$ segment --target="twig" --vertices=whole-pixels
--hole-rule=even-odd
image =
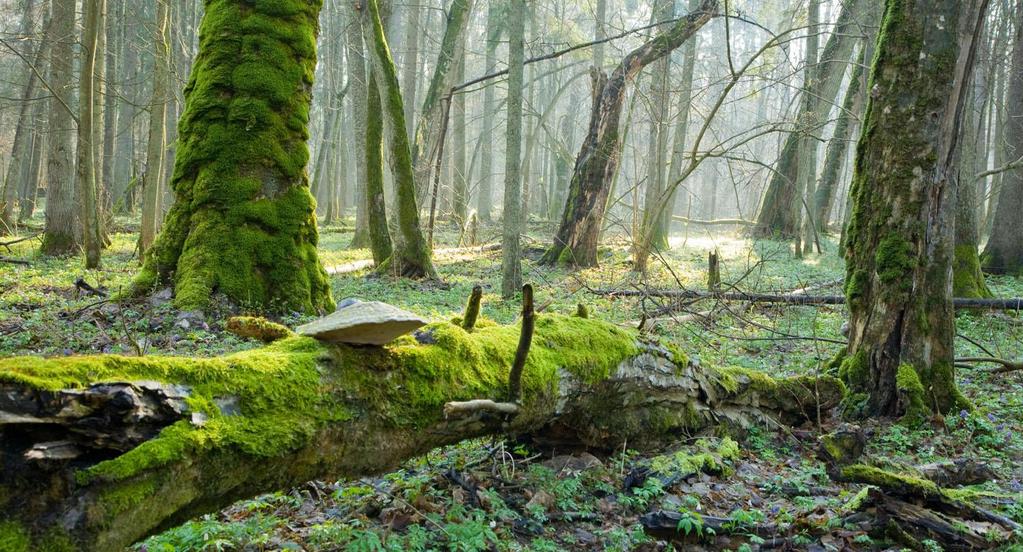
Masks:
[[[966,358],[957,358],[955,362],[958,364],[967,365],[978,363],[987,363],[998,364],[1002,366],[989,371],[992,373],[1002,373],[1020,370],[1023,370],[1023,362],[1009,360],[993,357],[968,357]]]
[[[488,399],[476,399],[468,401],[455,401],[446,403],[443,408],[444,416],[448,417],[486,411],[500,414],[513,415],[518,413],[519,409],[518,405],[513,403],[498,402]]]
[[[29,266],[32,264],[26,260],[4,257],[0,256],[0,262],[21,265]]]

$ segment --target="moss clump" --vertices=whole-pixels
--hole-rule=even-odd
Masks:
[[[21,525],[13,521],[4,521],[0,523],[0,550],[7,552],[28,552],[31,542],[28,534]]]
[[[953,293],[954,297],[973,298],[983,298],[994,297],[986,285],[981,267],[979,256],[976,247],[971,244],[955,245],[953,264]]]
[[[900,236],[891,234],[883,237],[878,244],[875,256],[875,268],[879,281],[883,284],[890,285],[901,281],[902,283],[899,287],[904,289],[912,283],[911,274],[916,265],[915,257],[912,247],[906,239]]]
[[[174,282],[176,306],[188,310],[205,308],[214,292],[221,292],[234,301],[279,311],[325,312],[333,309],[327,276],[318,259],[315,202],[309,192],[305,169],[309,156],[306,140],[316,51],[315,43],[321,1],[239,2],[231,0],[209,0],[201,27],[199,51],[185,93],[185,109],[180,120],[178,150],[171,185],[177,197],[158,239],[145,256],[144,266],[134,285],[134,292],[145,292],[162,283]]]
[[[903,408],[902,421],[908,425],[918,425],[925,421],[930,411],[925,402],[925,391],[916,370],[908,364],[900,364],[896,374],[896,386]]]
[[[846,481],[864,483],[877,486],[887,491],[904,496],[916,496],[925,498],[932,497],[945,497],[944,493],[934,482],[918,477],[894,472],[863,464],[855,464],[841,469],[841,478]]]
[[[115,515],[140,504],[147,499],[152,496],[157,487],[156,482],[152,480],[147,479],[138,481],[129,482],[103,492],[100,498],[100,505],[107,510],[107,515]]]
[[[287,327],[261,317],[239,316],[228,319],[226,327],[227,331],[244,338],[256,339],[265,343],[270,343],[293,335],[293,332]]]
[[[707,439],[698,439],[695,444],[696,452],[685,450],[677,451],[671,454],[656,456],[650,460],[650,467],[652,471],[662,476],[677,476],[684,477],[698,473],[706,473],[714,475],[725,475],[731,472],[731,463],[737,461],[740,456],[740,448],[736,441],[727,436],[715,441]]]

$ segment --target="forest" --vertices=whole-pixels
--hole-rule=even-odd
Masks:
[[[1023,0],[0,0],[0,552],[382,551],[1023,551]]]

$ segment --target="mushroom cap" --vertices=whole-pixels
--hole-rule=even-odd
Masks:
[[[332,343],[383,345],[424,325],[427,321],[412,313],[382,302],[374,301],[357,301],[349,301],[330,315],[313,321],[297,328],[296,333]]]

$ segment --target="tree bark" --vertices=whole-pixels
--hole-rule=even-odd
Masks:
[[[396,189],[396,211],[399,234],[391,257],[377,268],[379,272],[412,278],[437,278],[431,261],[429,248],[421,230],[411,149],[405,132],[404,109],[395,66],[384,32],[377,0],[368,0],[367,23],[363,31],[371,34],[364,36],[369,48],[376,91],[379,95],[389,162]]]
[[[992,229],[982,257],[984,269],[990,273],[1019,275],[1023,273],[1023,219],[1020,215],[1023,211],[1023,165],[1001,175],[1000,191],[996,205]],[[1023,158],[1023,14],[1018,8],[1011,67],[1006,76],[1008,80],[1008,91],[1004,107],[1006,111],[1004,138],[998,141],[1005,150],[1004,158],[1010,162]]]
[[[577,159],[564,212],[552,246],[541,259],[541,264],[551,265],[562,264],[583,267],[596,266],[598,239],[612,181],[617,171],[620,151],[620,121],[626,86],[644,67],[665,56],[688,40],[717,12],[717,0],[704,0],[699,8],[677,22],[667,31],[659,34],[627,55],[608,78],[600,70],[593,70],[593,103],[588,131]]]
[[[802,208],[800,196],[797,194],[800,156],[800,143],[807,128],[789,134],[786,138],[763,200],[758,218],[758,226],[754,228],[753,235],[757,237],[771,237],[794,238],[799,230],[799,225],[795,218],[798,213],[793,206],[798,204]],[[869,8],[867,0],[845,0],[834,30],[825,47],[812,82],[816,83],[810,94],[817,99],[816,103],[830,105],[835,103],[844,73],[840,68],[850,61],[857,36],[856,31],[863,13]],[[802,126],[807,115],[802,109],[797,121]]]
[[[174,282],[176,306],[183,309],[203,309],[213,294],[220,292],[230,300],[274,309],[312,313],[333,310],[328,279],[315,251],[318,240],[314,207],[305,170],[309,156],[306,140],[320,2],[252,5],[234,0],[207,1],[199,52],[185,92],[186,104],[181,120],[172,186],[176,199],[135,283],[136,293]]]
[[[41,251],[48,255],[64,255],[73,253],[77,248],[74,207],[74,170],[72,154],[75,116],[70,110],[73,55],[73,47],[76,41],[74,26],[75,13],[73,4],[64,0],[51,0],[51,20],[55,36],[52,44],[49,77],[50,86],[55,94],[49,101],[49,134],[47,142],[47,173],[48,177],[44,233]]]
[[[962,6],[960,1],[887,1],[871,77],[872,91],[857,157],[853,185],[854,211],[848,232],[846,292],[850,311],[849,348],[839,372],[851,391],[850,409],[861,415],[906,417],[917,422],[933,412],[942,413],[968,405],[956,387],[954,376],[954,321],[951,291],[956,174],[956,149],[979,26],[975,13],[982,12],[987,0],[979,0],[980,10]],[[960,35],[966,39],[960,48]]]
[[[469,184],[467,159],[466,126],[466,94],[457,94],[452,99],[452,160],[453,166],[452,215],[459,227],[463,227],[467,219]],[[458,60],[456,65],[455,80],[460,81],[465,78],[465,40],[464,35],[458,47],[460,51],[456,56]]]
[[[536,319],[535,336],[521,377],[522,395],[514,416],[482,411],[445,417],[444,405],[457,401],[508,398],[508,369],[517,348],[518,326],[476,327],[472,333],[445,321],[420,330],[429,340],[402,339],[384,347],[330,346],[305,337],[288,337],[263,348],[218,358],[123,357],[15,358],[0,361],[0,432],[3,438],[0,507],[5,531],[28,541],[30,549],[54,546],[87,551],[118,550],[152,533],[258,493],[291,487],[316,478],[355,477],[383,472],[436,447],[486,435],[513,434],[563,446],[582,445],[604,449],[653,447],[705,429],[803,423],[831,410],[841,401],[842,386],[833,378],[800,377],[777,381],[751,371],[708,368],[608,323],[575,317],[543,314]]]

